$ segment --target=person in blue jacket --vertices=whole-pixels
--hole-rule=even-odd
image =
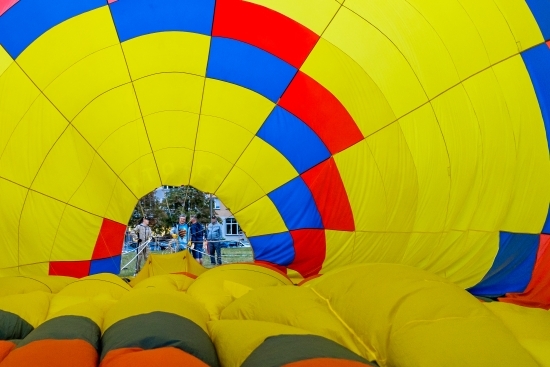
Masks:
[[[203,263],[202,256],[203,258],[204,249],[203,242],[205,237],[204,232],[203,226],[197,221],[196,215],[191,215],[190,220],[191,224],[189,228],[190,238],[192,244],[192,248],[190,250],[194,258],[202,265]]]
[[[172,228],[170,232],[177,242],[177,247],[176,251],[181,251],[185,249],[189,240],[188,229],[188,225],[186,222],[186,216],[182,214],[179,218],[178,223]]]

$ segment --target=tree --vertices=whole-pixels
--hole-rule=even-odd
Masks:
[[[139,224],[144,215],[153,217],[155,219],[149,223],[153,232],[160,235],[166,234],[178,220],[180,214],[185,214],[189,220],[191,214],[196,214],[199,221],[204,224],[209,222],[210,210],[210,206],[209,195],[190,186],[183,186],[179,187],[169,187],[165,192],[165,197],[160,201],[153,191],[141,198],[135,208],[128,224],[132,227]]]

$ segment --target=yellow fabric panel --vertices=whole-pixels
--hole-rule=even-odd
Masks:
[[[135,89],[143,116],[162,111],[184,111],[198,114],[200,110],[204,82],[204,78],[199,76],[182,73],[163,73],[149,76],[134,82]]]
[[[491,64],[499,62],[517,53],[518,49],[515,39],[506,20],[494,0],[459,0],[459,1],[478,31],[482,39]]]
[[[254,137],[235,165],[240,168],[252,177],[264,191],[266,194],[288,182],[299,175],[287,159],[278,151],[270,145],[258,137]]]
[[[511,304],[498,302],[483,303],[495,316],[499,318],[514,335],[518,341],[533,357],[538,362],[541,367],[550,367],[550,339],[547,332],[550,328],[550,312],[547,310],[527,307],[523,307]]]
[[[361,231],[369,230],[374,231],[384,231],[386,228],[387,218],[387,202],[385,190],[381,175],[368,144],[366,140],[364,140],[335,155],[334,159],[336,163],[349,199],[353,214],[356,230]],[[362,203],[370,203],[366,206]]]
[[[102,327],[104,315],[117,301],[130,291],[131,288],[122,280],[113,274],[97,274],[99,275],[90,276],[74,282],[63,289],[51,299],[47,320],[57,317],[67,315],[82,316],[90,318],[100,327]]]
[[[241,169],[238,167],[234,166],[216,192],[217,197],[223,202],[225,206],[233,212],[237,212],[261,198],[265,193],[254,179]]]
[[[194,155],[190,183],[190,185],[204,192],[211,193],[215,192],[229,172],[233,166],[228,160],[218,154],[197,150]]]
[[[270,336],[287,335],[309,335],[314,334],[308,331],[293,327],[276,323],[262,321],[244,320],[217,320],[208,323],[208,327],[211,337],[216,349],[221,365],[225,367],[240,367],[244,362],[248,356]]]
[[[50,304],[51,294],[41,291],[35,291],[23,294],[16,294],[0,297],[0,310],[12,313],[17,315],[26,321],[35,328],[45,320]]]
[[[482,174],[480,195],[477,203],[478,207],[470,225],[470,229],[486,231],[498,231],[508,210],[514,177],[516,162],[515,139],[508,109],[497,80],[493,71],[489,69],[474,76],[463,82],[464,87],[473,106],[479,125],[482,147],[482,153],[480,161],[482,165]]]
[[[138,289],[153,288],[161,290],[170,291],[186,291],[189,287],[195,280],[189,276],[178,274],[167,274],[161,275],[153,276],[142,281],[133,286],[134,289]],[[194,259],[191,261],[195,261]]]
[[[428,97],[432,98],[459,82],[459,78],[451,58],[442,41],[432,27],[420,13],[406,1],[397,1],[377,0],[373,1],[347,0],[344,5],[370,23],[395,44],[410,65],[423,87]]]
[[[246,228],[246,236],[257,236],[285,232],[288,230],[279,212],[271,200],[268,196],[263,196],[258,200],[249,205],[237,212],[232,212],[242,228]]]
[[[405,58],[388,38],[373,26],[356,14],[344,7],[338,13],[325,32],[323,37],[346,53],[356,61],[374,81],[386,97],[395,115],[399,117],[409,112],[427,101],[427,98],[416,76]],[[357,47],[358,44],[370,45],[368,47]]]
[[[474,110],[462,85],[460,85],[443,94],[431,102],[440,125],[450,158],[450,175],[451,185],[449,205],[446,215],[446,229],[456,229],[467,230],[477,207],[481,184],[482,166],[481,162],[482,152],[482,140],[480,136],[480,127]]]
[[[61,219],[56,235],[54,245],[51,252],[50,261],[65,261],[84,260],[91,259],[97,238],[104,218],[93,215],[73,207],[67,206]]]
[[[113,172],[99,156],[95,154],[86,177],[68,202],[69,204],[101,217],[104,216],[114,191],[118,178]]]
[[[0,45],[0,77],[4,72],[13,62],[13,60],[10,55],[6,52],[4,48]]]
[[[64,211],[66,204],[30,190],[23,208],[18,229],[19,239],[18,243],[19,253],[18,263],[21,265],[32,264],[49,261],[52,247],[54,243],[56,233]],[[40,275],[48,274],[48,270]],[[29,273],[34,273],[31,269]]]
[[[97,151],[116,174],[120,175],[126,168],[140,157],[151,152],[151,148],[149,143],[147,131],[142,120],[138,119],[129,123],[125,124],[113,132],[103,141],[101,145],[97,147]]]
[[[286,273],[289,278],[292,282],[292,283],[296,285],[301,283],[304,279],[304,277],[298,272],[292,269],[288,268],[286,269]]]
[[[120,44],[105,48],[90,55],[74,64],[52,82],[48,86],[44,91],[45,95],[56,105],[68,120],[72,120],[83,108],[95,98],[101,94],[109,90],[129,82],[129,76]]]
[[[107,273],[100,273],[83,278],[75,281],[63,288],[58,294],[65,296],[69,299],[72,297],[77,301],[79,299],[94,299],[119,300],[132,289],[126,282],[116,275]]]
[[[395,123],[387,127],[366,139],[382,178],[386,198],[387,212],[386,210],[387,224],[386,230],[391,231],[411,231],[415,222],[418,203],[418,181],[415,164],[399,124]]]
[[[39,291],[49,293],[57,293],[66,286],[76,280],[75,278],[60,276],[37,276],[33,277],[17,276],[12,277],[4,277],[0,278],[0,297],[15,294],[24,294]]]
[[[199,120],[199,114],[182,111],[163,111],[145,116],[144,119],[151,145],[154,151],[166,148],[182,147],[188,149],[193,150],[195,146],[195,142]]]
[[[0,198],[1,208],[0,233],[2,233],[2,256],[0,256],[0,273],[5,268],[16,267],[18,264],[18,230],[19,222],[22,210],[27,194],[28,190],[20,186],[0,178]]]
[[[186,185],[190,183],[191,168],[193,160],[193,150],[185,148],[166,148],[154,152],[157,166],[161,179],[161,184],[166,185],[175,186]]]
[[[302,0],[299,2],[292,0],[245,0],[248,2],[258,4],[276,11],[292,19],[310,29],[318,35],[322,33],[338,10],[340,6],[335,0]],[[337,1],[341,3],[343,1]]]
[[[49,290],[49,292],[53,293],[57,293],[59,292],[68,285],[78,280],[72,277],[64,276],[56,276],[42,275],[40,276],[35,276],[31,278],[26,278],[31,279],[35,281],[45,285]],[[22,278],[24,277],[19,277]]]
[[[5,91],[9,91],[9,93],[3,92],[0,101],[0,134],[0,155],[4,151],[5,147],[18,123],[25,115],[36,98],[39,96],[40,92],[19,67],[16,63],[12,63],[0,76],[0,90]]]
[[[176,186],[189,183],[194,150],[199,120],[199,115],[193,113],[181,111],[164,111],[149,115],[144,118],[149,139],[155,155],[155,159],[162,179],[162,184]]]
[[[418,180],[418,195],[417,208],[413,231],[431,232],[442,231],[445,226],[445,216],[441,214],[447,211],[450,187],[449,164],[449,158],[441,131],[431,106],[428,103],[399,120],[399,125],[413,160]]]
[[[208,314],[205,309],[188,295],[180,292],[166,291],[151,288],[147,289],[134,289],[118,301],[106,314],[103,326],[103,330],[105,331],[118,321],[134,316],[145,314],[157,311],[170,313],[184,317],[192,321],[200,327],[206,332],[208,332],[206,324],[208,320]]]
[[[93,149],[72,126],[69,126],[50,151],[39,170],[33,183],[31,188],[62,201],[67,202],[80,186],[88,174],[94,158],[95,154]]]
[[[205,87],[201,113],[203,115],[215,116],[232,122],[255,134],[270,114],[274,107],[274,103],[259,94],[248,89],[237,85],[213,79],[206,78]]]
[[[410,233],[409,241],[404,252],[400,263],[416,267],[422,269],[428,269],[431,264],[431,257],[433,253],[437,253],[441,254],[442,250],[439,249],[440,243],[445,233]]]
[[[536,45],[542,43],[544,39],[537,23],[529,7],[525,1],[494,0],[494,2],[498,7],[503,16],[506,18],[506,22],[513,34],[516,42],[518,51],[523,51]]]
[[[163,275],[173,273],[177,273],[186,272],[198,276],[207,270],[195,261],[187,250],[173,254],[167,255],[151,254],[148,258],[146,263],[143,267],[141,271],[137,274],[135,278],[131,279],[131,285],[135,286],[146,279],[159,275]]]
[[[204,76],[206,71],[210,41],[210,37],[202,34],[183,32],[160,32],[140,36],[129,40],[121,44],[125,55],[132,79],[135,80],[153,74],[163,72],[181,72]]]
[[[191,286],[187,289],[187,294],[203,305],[204,309],[208,311],[211,320],[217,320],[222,310],[228,305],[236,299],[241,297],[253,289],[265,287],[292,285],[292,282],[285,276],[276,271],[258,265],[250,264],[229,264],[221,267],[211,269],[199,276]]]
[[[320,335],[333,341],[360,355],[365,355],[366,351],[362,344],[362,341],[350,332],[337,316],[333,314],[329,304],[326,300],[321,298],[310,288],[289,286],[285,287],[268,287],[256,289],[228,305],[221,313],[220,319],[225,320],[251,320],[272,322],[295,327],[309,331],[313,334]]]
[[[316,45],[300,69],[331,92],[343,105],[353,118],[364,136],[369,135],[395,120],[395,116],[386,98],[378,86],[362,67],[343,51],[326,40],[321,38]]]
[[[220,118],[202,115],[200,118],[199,128],[195,150],[200,151],[210,152],[220,156],[231,163],[235,163],[254,136],[244,128],[230,121]]]
[[[104,315],[116,302],[115,300],[103,299],[84,299],[74,298],[70,296],[57,295],[52,298],[50,312],[48,313],[47,320],[50,320],[57,317],[66,316],[77,316],[86,317],[94,322],[101,328],[104,320]]]
[[[133,86],[130,84],[126,84],[106,92],[95,99],[82,110],[74,119],[72,123],[75,127],[86,139],[96,150],[110,136],[119,129],[127,124],[140,119],[140,112]]]
[[[123,184],[121,180],[117,180],[108,206],[104,215],[104,217],[121,223],[127,223],[128,219],[131,215],[136,204],[138,200],[129,189],[128,187]]]
[[[42,263],[37,263],[26,265],[20,265],[19,268],[19,272],[21,275],[28,276],[43,276],[49,273],[49,263],[47,262],[40,262]]]
[[[338,269],[312,281],[309,287],[330,304],[333,311],[347,326],[357,334],[367,349],[367,359],[375,359],[380,366],[469,366],[506,365],[537,366],[533,359],[519,344],[509,330],[478,301],[467,292],[438,276],[412,267],[393,264],[363,264]]]
[[[14,129],[0,157],[0,176],[27,187],[31,187],[30,186],[49,151],[66,128],[68,123],[64,118],[44,96],[40,95],[34,102],[26,113]]]
[[[329,230],[325,230],[326,246],[326,255],[320,273],[324,273],[338,267],[350,264],[352,258],[356,232],[350,232]]]
[[[478,31],[469,16],[460,3],[456,0],[441,2],[435,2],[431,0],[407,0],[417,11],[421,13],[426,20],[434,29],[445,45],[453,60],[460,79],[462,80],[489,66],[489,60],[483,42]]]
[[[119,176],[137,198],[140,198],[157,188],[162,184],[159,178],[159,174],[154,160],[153,154],[147,154],[139,158],[124,169]],[[136,201],[132,202],[135,206]]]
[[[93,53],[119,43],[109,8],[105,6],[73,17],[61,23],[50,29],[29,45],[16,59],[19,64],[37,85],[41,90],[45,89],[48,85],[73,65],[89,56]]]
[[[425,254],[426,258],[422,267],[426,270],[446,278],[464,288],[470,287],[480,282],[483,277],[489,270],[493,263],[498,250],[499,238],[499,232],[457,231],[449,231],[441,236],[439,242],[435,242],[426,243]],[[437,240],[433,237],[433,241]]]
[[[517,163],[515,169],[512,191],[505,216],[500,230],[519,233],[539,233],[548,212],[548,202],[550,202],[550,191],[547,186],[550,181],[550,161],[548,157],[548,147],[545,137],[544,124],[535,92],[521,56],[516,56],[492,67],[505,100],[510,117],[515,138]]]
[[[454,283],[464,288],[469,288],[479,283],[491,268],[499,248],[499,231],[489,232],[468,231],[463,234],[455,241],[455,233],[451,233],[443,237],[438,250],[434,251],[434,255],[443,253],[443,257],[433,258],[432,265],[427,270],[433,271],[432,269],[436,267],[441,267],[440,263],[447,264],[445,268],[436,272]]]
[[[385,263],[400,263],[406,250],[411,234],[407,233],[377,232],[361,232],[357,231],[355,237],[355,243],[352,256],[351,263],[357,264],[362,263],[372,263],[376,262]]]

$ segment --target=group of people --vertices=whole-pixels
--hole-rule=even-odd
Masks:
[[[211,222],[205,230],[203,226],[197,219],[197,215],[192,215],[188,225],[186,215],[180,215],[178,222],[170,231],[171,235],[176,240],[177,251],[182,251],[188,247],[193,257],[202,265],[203,263],[203,255],[208,253],[212,265],[222,265],[221,249],[222,227],[215,215],[211,216]],[[138,255],[136,265],[136,273],[139,272],[142,263],[145,263],[150,251],[147,243],[152,237],[152,232],[149,226],[150,217],[144,217],[141,224],[137,225],[135,231],[138,238]],[[207,252],[205,253],[205,244]]]

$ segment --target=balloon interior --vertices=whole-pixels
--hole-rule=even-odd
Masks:
[[[154,0],[0,0],[0,366],[343,366],[550,366],[550,72],[550,2],[542,0]],[[250,240],[256,263],[225,265],[206,271],[185,251],[169,255],[151,255],[141,272],[128,282],[118,276],[126,224],[139,198],[163,185],[188,185],[215,195],[228,206]]]

